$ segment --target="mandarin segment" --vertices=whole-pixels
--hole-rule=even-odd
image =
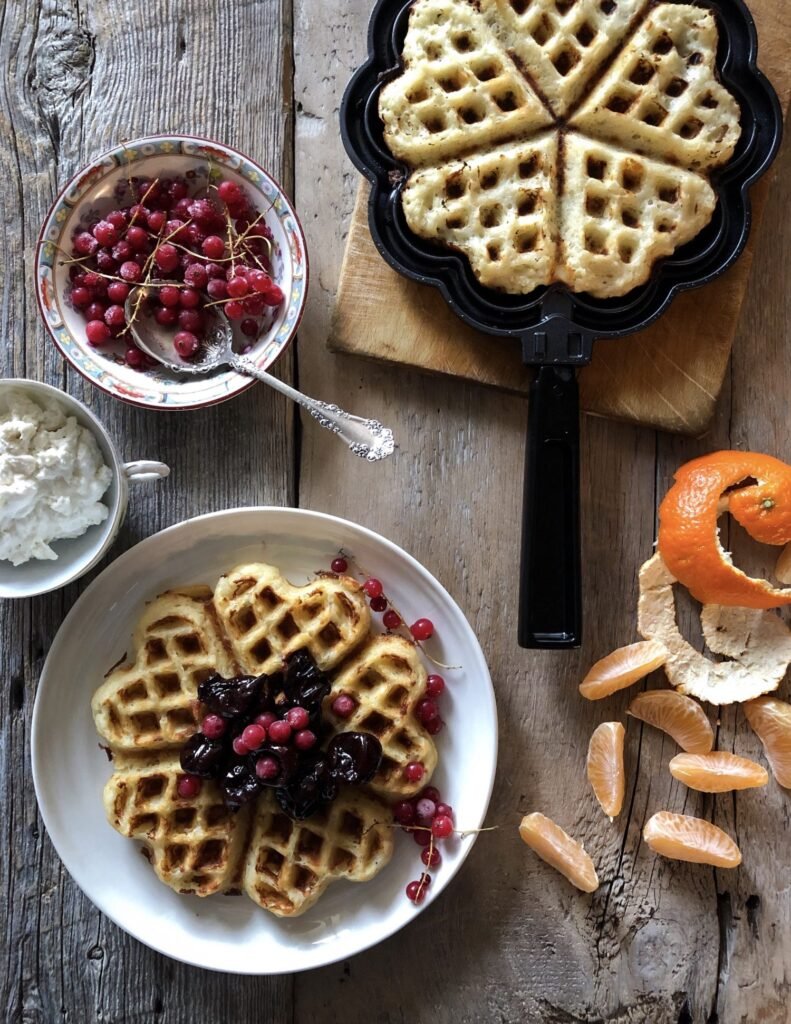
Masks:
[[[549,864],[575,886],[582,891],[592,893],[599,887],[599,880],[592,860],[580,843],[573,839],[556,823],[541,813],[535,812],[525,816],[520,823],[519,832],[522,839],[539,857]]]
[[[729,835],[708,821],[690,816],[663,811],[655,814],[644,827],[643,837],[648,846],[655,852],[670,859],[709,865],[722,868],[735,868],[742,862],[740,849]]]
[[[694,460],[681,467],[675,475],[675,481],[660,505],[658,550],[669,571],[700,603],[767,609],[791,603],[791,590],[778,590],[765,580],[751,578],[734,566],[720,541],[717,520],[721,510],[721,500],[727,491],[728,511],[757,541],[778,545],[791,541],[791,466],[765,454],[736,451],[720,451]]]
[[[628,714],[667,733],[687,752],[701,754],[710,752],[713,746],[714,738],[713,730],[707,717],[701,706],[691,698],[672,690],[655,690],[638,695],[629,706]]]
[[[598,700],[606,697],[619,690],[629,687],[664,664],[668,655],[667,649],[660,641],[650,640],[635,643],[618,649],[596,662],[588,672],[579,688],[581,695],[590,700]]]
[[[596,797],[604,812],[611,820],[619,814],[623,806],[625,791],[624,749],[625,737],[625,730],[620,722],[607,722],[598,726],[592,735],[589,745],[587,757],[587,776]]]
[[[744,704],[744,711],[750,725],[761,741],[776,781],[785,788],[791,788],[791,705],[774,697],[763,696]]]
[[[709,793],[719,793],[765,786],[768,781],[768,773],[762,766],[749,759],[741,757],[726,751],[714,751],[707,754],[693,754],[685,753],[677,755],[670,761],[669,769],[674,778],[682,782],[692,790]]]

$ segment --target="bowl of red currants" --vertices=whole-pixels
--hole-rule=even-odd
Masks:
[[[130,404],[168,410],[196,408],[227,400],[255,383],[228,368],[197,376],[180,375],[155,362],[134,344],[134,321],[139,309],[128,295],[142,285],[152,297],[145,315],[153,315],[172,340],[174,353],[186,361],[200,353],[208,307],[219,307],[233,326],[234,348],[250,357],[261,370],[268,369],[293,340],[303,312],[308,282],[308,262],[303,232],[294,209],[278,183],[251,159],[224,145],[192,136],[159,135],[121,144],[98,158],[72,178],[57,197],[42,228],[36,254],[36,281],[39,306],[47,328],[62,354],[82,375],[104,391]]]

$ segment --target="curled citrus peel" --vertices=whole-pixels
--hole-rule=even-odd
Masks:
[[[664,563],[660,554],[656,554],[641,567],[639,577],[638,631],[646,639],[659,640],[669,652],[663,668],[671,684],[681,692],[718,705],[748,701],[776,689],[784,677],[791,662],[791,632],[776,613],[766,610],[708,604],[702,608],[700,618],[703,635],[710,651],[728,660],[712,661],[690,644],[681,633],[677,624],[673,586],[677,582]]]
[[[765,609],[791,604],[791,589],[776,589],[767,581],[750,577],[735,566],[721,544],[717,522],[719,514],[726,509],[754,539],[766,544],[783,545],[791,542],[791,466],[764,454],[736,451],[719,451],[694,460],[681,467],[675,475],[675,481],[659,507],[658,550],[669,571],[700,603]]]

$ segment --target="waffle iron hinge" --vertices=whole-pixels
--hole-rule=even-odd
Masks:
[[[561,315],[551,315],[542,321],[540,325],[530,332],[522,335],[522,350],[524,364],[531,365],[584,366],[591,361],[594,336],[580,330]]]

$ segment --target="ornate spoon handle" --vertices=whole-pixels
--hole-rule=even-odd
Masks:
[[[302,406],[323,427],[333,432],[345,442],[353,453],[371,462],[380,461],[393,453],[395,444],[392,431],[375,419],[365,419],[346,412],[337,405],[317,400],[305,395],[266,372],[260,370],[247,358],[234,354],[229,361],[237,371],[256,378]]]

